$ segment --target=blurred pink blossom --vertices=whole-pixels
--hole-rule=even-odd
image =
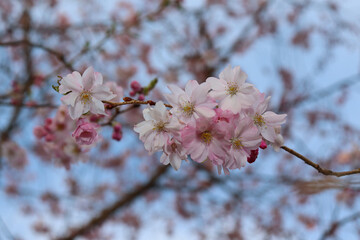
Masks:
[[[75,139],[77,144],[82,145],[90,145],[94,143],[98,138],[98,135],[97,130],[100,126],[99,125],[95,123],[89,122],[85,119],[79,119],[77,123],[77,126],[75,130],[72,135]]]

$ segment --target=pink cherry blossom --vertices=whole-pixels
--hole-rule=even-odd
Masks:
[[[134,131],[138,133],[140,140],[144,142],[145,149],[151,153],[162,149],[176,132],[182,127],[176,117],[171,116],[169,112],[166,108],[163,102],[160,101],[156,103],[154,108],[149,107],[149,108],[144,109],[143,114],[145,121],[139,123],[134,126]]]
[[[247,158],[250,157],[251,150],[255,150],[261,145],[262,139],[258,130],[254,124],[251,118],[247,117],[241,117],[237,114],[232,120],[230,127],[228,128],[228,132],[226,137],[228,142],[230,146],[229,153],[229,159],[225,162],[224,167],[231,169],[240,168],[245,166]]]
[[[227,148],[224,141],[225,134],[224,129],[220,128],[220,125],[211,119],[200,117],[193,122],[192,122],[185,127],[181,130],[181,141],[183,146],[194,161],[198,162],[202,162],[207,159],[211,160],[213,164],[218,165],[222,165],[227,157]]]
[[[4,157],[6,158],[10,166],[17,169],[22,169],[27,165],[28,161],[25,150],[16,143],[14,141],[8,140],[10,141],[6,141],[0,146]]]
[[[97,72],[94,72],[93,68],[89,66],[85,71],[81,77],[80,73],[75,71],[71,74],[69,74],[61,80],[59,88],[59,94],[67,94],[60,99],[65,105],[69,105],[69,114],[72,119],[78,119],[81,115],[90,111],[91,112],[97,114],[105,114],[105,110],[104,105],[102,102],[104,100],[108,101],[117,95],[112,94],[109,88],[105,85],[103,85],[103,78],[101,74]]]
[[[72,135],[75,139],[77,144],[82,145],[89,145],[93,144],[98,138],[97,128],[101,127],[97,124],[89,122],[85,119],[79,119],[77,123],[77,126],[75,130]]]
[[[45,128],[41,126],[36,126],[33,130],[34,135],[39,139],[40,139],[46,136],[47,134],[47,132]]]
[[[271,97],[269,97],[265,99],[261,97],[258,101],[253,104],[252,108],[246,111],[248,116],[252,118],[255,125],[259,130],[263,138],[267,140],[272,143],[274,143],[277,138],[279,139],[278,134],[275,129],[280,127],[282,123],[283,125],[286,121],[286,114],[274,114],[276,113],[270,111],[266,111],[270,98]]]
[[[111,82],[106,82],[105,85],[109,88],[110,92],[115,96],[107,101],[116,102],[120,102],[124,96],[124,92],[122,87],[118,85],[114,82],[110,81]]]
[[[90,149],[91,145],[79,145],[71,135],[71,132],[76,128],[75,124],[76,122],[71,119],[68,113],[68,109],[64,106],[60,106],[54,118],[52,119],[48,117],[45,121],[44,126],[41,126],[45,132],[41,131],[46,135],[38,139],[38,143],[35,145],[36,151],[44,162],[53,162],[57,165],[65,167],[66,169],[70,169],[71,165],[77,162],[82,161],[87,161],[88,157],[85,153]],[[38,134],[36,132],[34,129],[34,134]]]
[[[238,67],[233,68],[229,65],[220,73],[219,78],[211,77],[207,78],[206,82],[210,84],[212,91],[208,94],[215,99],[220,101],[219,106],[224,110],[229,110],[235,113],[239,113],[243,107],[248,107],[252,104],[248,95],[254,94],[254,89],[255,89],[253,85],[245,82],[247,75]]]
[[[209,84],[205,83],[200,84],[200,86],[196,80],[192,80],[187,83],[185,87],[185,91],[177,86],[172,84],[167,86],[173,94],[163,94],[167,100],[173,107],[170,112],[177,116],[182,122],[187,123],[191,120],[195,120],[201,116],[207,118],[212,118],[215,114],[213,109],[217,104],[216,102],[209,98],[208,93],[210,89]]]
[[[166,145],[163,148],[163,153],[159,161],[165,165],[167,165],[170,163],[172,167],[177,171],[180,167],[183,160],[187,160],[187,155],[185,150],[182,145],[178,141],[173,138],[172,140],[168,141]]]

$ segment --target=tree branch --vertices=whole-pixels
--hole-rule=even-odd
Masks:
[[[102,101],[102,102],[107,104],[111,106],[109,107],[114,107],[124,105],[129,105],[133,104],[138,105],[142,104],[145,105],[154,105],[157,103],[151,100],[144,101],[136,100],[130,99],[132,100],[121,102],[116,103],[114,102],[106,101]],[[166,107],[171,108],[172,108],[172,106],[168,104],[164,104]],[[126,99],[126,98],[127,97],[123,98]]]
[[[360,212],[357,212],[349,216],[344,218],[337,221],[332,222],[332,223],[330,226],[323,234],[320,238],[320,240],[324,240],[329,237],[334,235],[337,230],[343,225],[344,225],[347,223],[354,221],[359,218],[360,218]]]
[[[28,40],[28,39],[24,39],[22,40],[18,40],[6,42],[0,42],[0,46],[16,46],[24,44],[32,47],[41,49],[56,57],[60,62],[64,64],[65,67],[71,71],[74,71],[74,69],[71,63],[66,61],[65,59],[65,55],[61,52],[55,50],[51,48],[45,46],[41,44],[34,43]]]
[[[118,210],[126,205],[131,203],[137,198],[152,188],[156,186],[158,180],[161,176],[165,174],[168,168],[167,166],[160,166],[151,177],[148,182],[138,187],[134,190],[128,193],[124,196],[111,205],[102,210],[100,213],[82,226],[79,227],[74,230],[70,230],[68,235],[61,237],[55,239],[57,240],[72,240],[77,237],[85,234],[95,227],[100,225],[108,219]]]
[[[301,154],[292,149],[285,146],[281,146],[282,149],[293,155],[302,160],[307,164],[311,166],[317,170],[318,172],[323,174],[324,175],[330,175],[334,176],[339,177],[356,174],[359,174],[360,172],[360,168],[349,171],[335,172],[331,170],[323,168],[319,165],[310,160]]]

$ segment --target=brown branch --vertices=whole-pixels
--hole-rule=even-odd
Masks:
[[[138,105],[142,104],[145,105],[154,105],[157,103],[151,100],[143,101],[137,100],[133,100],[133,99],[131,100],[117,103],[108,101],[102,101],[102,102],[107,104],[111,106],[111,107],[115,107],[123,105],[129,105],[133,104]],[[164,104],[166,107],[171,108],[172,108],[172,106],[168,104]]]
[[[28,44],[24,44],[23,48],[24,60],[24,66],[26,70],[26,80],[23,86],[23,93],[18,102],[22,105],[28,93],[29,92],[34,81],[33,75],[32,52],[32,48]],[[22,110],[22,106],[16,106],[13,111],[12,115],[7,125],[3,131],[2,130],[0,141],[0,145],[9,138],[11,132],[15,129],[17,125],[17,121],[20,115]],[[31,17],[27,9],[25,9],[22,14],[20,21],[22,25],[23,31],[23,38],[27,43],[29,38],[31,27]],[[2,153],[0,147],[0,170],[2,166]]]
[[[360,218],[360,212],[357,212],[349,216],[344,218],[337,221],[332,222],[330,226],[323,234],[320,239],[320,240],[324,240],[329,237],[333,236],[335,233],[341,226],[346,224],[347,223],[354,221],[359,218]]]
[[[35,43],[32,42],[27,39],[22,39],[24,40],[19,40],[4,42],[0,42],[0,46],[15,46],[22,45],[24,44],[32,47],[41,49],[56,57],[65,67],[71,71],[74,71],[74,69],[71,63],[66,61],[65,59],[65,55],[61,52],[60,52],[48,47],[41,44]]]
[[[301,154],[292,149],[285,146],[281,146],[282,149],[293,155],[302,160],[307,164],[311,166],[317,170],[318,172],[323,174],[324,175],[330,175],[334,176],[339,177],[356,174],[359,174],[360,172],[360,168],[348,171],[336,172],[333,171],[328,169],[323,168],[318,164],[315,163],[307,158]]]
[[[134,190],[128,193],[111,205],[102,210],[99,214],[83,225],[79,227],[74,230],[70,230],[70,232],[68,235],[61,237],[55,239],[57,240],[72,240],[79,236],[81,236],[85,234],[95,227],[99,226],[107,220],[121,208],[129,204],[146,192],[152,188],[156,187],[158,179],[165,174],[168,168],[167,166],[160,166],[155,172],[146,184],[141,185]]]

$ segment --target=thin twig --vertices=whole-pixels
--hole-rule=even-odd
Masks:
[[[124,105],[129,105],[133,104],[138,105],[142,104],[145,105],[154,105],[157,103],[151,100],[144,101],[136,100],[129,100],[131,101],[118,102],[118,103],[107,101],[101,101],[104,103],[108,104],[113,107]],[[164,104],[166,107],[171,108],[173,107],[169,104]]]
[[[324,240],[329,237],[333,236],[335,233],[341,226],[346,224],[347,223],[354,221],[359,218],[360,218],[360,212],[357,212],[349,216],[344,218],[337,221],[332,222],[329,228],[324,232],[320,238],[320,240]]]
[[[292,149],[285,146],[281,146],[282,149],[293,155],[302,160],[307,164],[311,166],[317,170],[318,172],[323,174],[324,175],[330,175],[334,176],[339,177],[356,174],[359,174],[360,172],[360,168],[348,171],[336,172],[333,171],[328,169],[323,168],[318,164],[315,163],[307,158],[301,154]]]
[[[27,39],[23,39],[21,40],[17,40],[5,42],[0,42],[0,46],[16,46],[24,44],[28,45],[28,46],[41,49],[56,57],[59,61],[63,63],[65,67],[71,71],[74,71],[74,69],[71,63],[66,61],[65,59],[65,55],[61,52],[60,52],[48,47],[41,44],[35,43],[32,42]]]

